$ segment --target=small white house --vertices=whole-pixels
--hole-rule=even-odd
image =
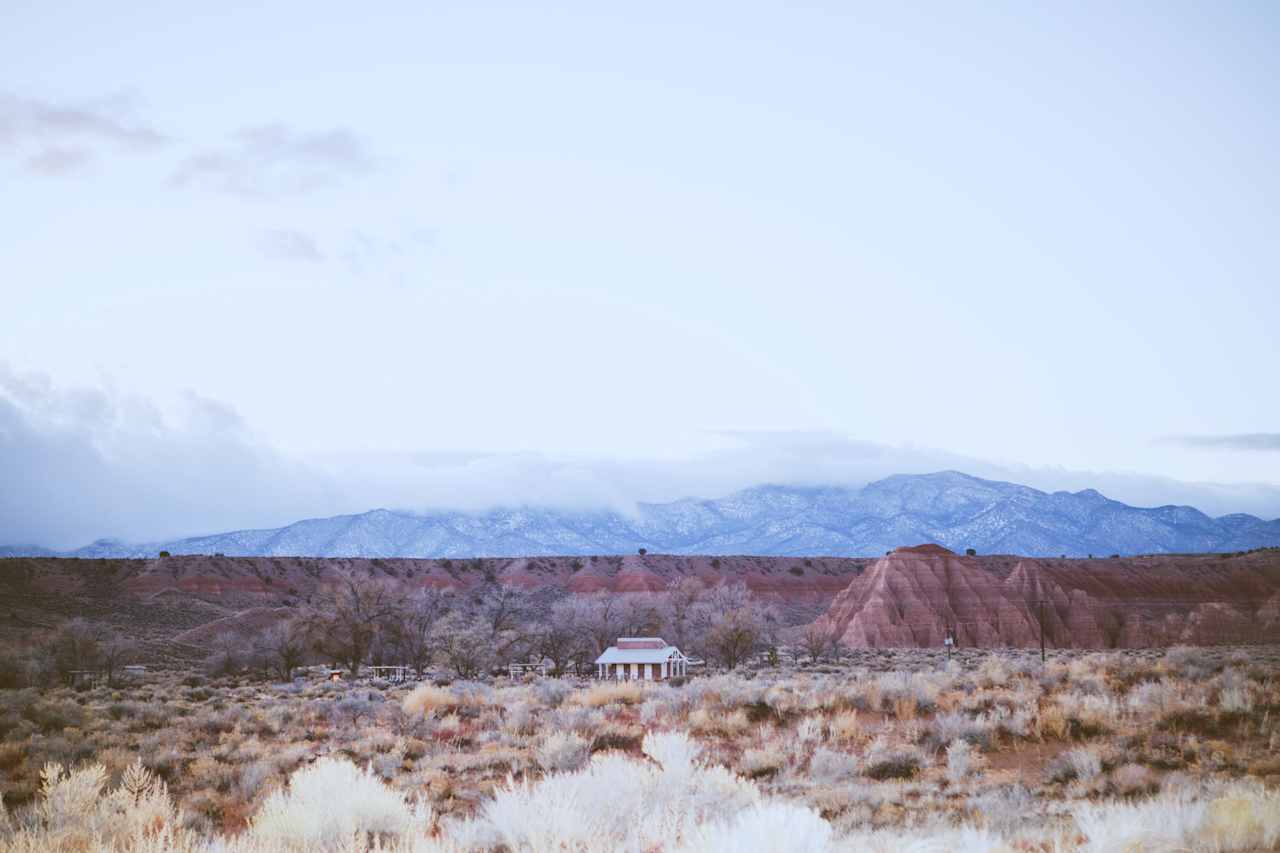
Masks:
[[[659,680],[686,675],[688,659],[679,649],[668,644],[660,638],[650,637],[619,637],[616,644],[610,647],[596,659],[597,677],[621,680]]]

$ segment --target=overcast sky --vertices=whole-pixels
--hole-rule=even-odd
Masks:
[[[77,544],[94,536],[157,537],[379,506],[480,505],[508,500],[588,503],[711,493],[759,479],[854,480],[894,468],[960,467],[1051,488],[1096,485],[1121,499],[1280,515],[1280,18],[1273,3],[689,4],[283,3],[158,4],[12,0],[0,24],[0,458],[0,540]]]

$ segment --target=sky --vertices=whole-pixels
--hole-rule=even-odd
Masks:
[[[176,4],[9,1],[0,35],[0,541],[72,546],[96,537],[155,538],[372,508],[544,503],[586,505],[716,494],[760,482],[840,482],[950,467],[1051,489],[1095,487],[1121,500],[1280,516],[1280,49],[1280,13],[1269,3],[889,4],[452,4],[222,3],[202,11]]]

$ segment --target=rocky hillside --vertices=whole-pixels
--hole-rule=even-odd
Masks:
[[[934,544],[901,549],[877,559],[647,555],[420,560],[416,559],[180,556],[144,559],[0,558],[0,644],[22,644],[73,615],[103,622],[149,643],[159,657],[177,652],[198,658],[208,640],[225,630],[246,634],[286,617],[347,574],[377,579],[402,589],[407,596],[425,587],[469,591],[491,583],[520,588],[545,604],[561,596],[603,591],[645,593],[664,589],[672,580],[695,576],[707,585],[740,581],[775,607],[785,624],[800,627],[816,620],[851,647],[938,646],[949,628],[963,646],[1030,646],[1038,644],[1041,599],[1049,645],[1060,647],[1109,647],[1263,641],[1280,642],[1280,548],[1229,555],[1174,555],[1097,559],[1032,558],[1016,556],[961,556]]]
[[[818,623],[851,647],[940,646],[949,630],[963,647],[1033,646],[1039,643],[1042,613],[1046,642],[1050,647],[1097,648],[1280,641],[1280,548],[1231,556],[1169,556],[1084,560],[960,556],[936,544],[896,549],[853,579]]]
[[[479,514],[448,512],[418,514],[385,510],[297,522],[282,528],[240,531],[137,546],[106,539],[70,554],[83,557],[143,557],[166,550],[176,554],[222,554],[240,556],[425,557],[633,554],[639,549],[682,555],[878,556],[904,542],[935,542],[960,552],[971,547],[982,553],[1015,553],[1036,556],[1228,552],[1280,544],[1280,520],[1265,521],[1245,514],[1212,518],[1190,507],[1135,508],[1092,491],[1047,493],[1021,485],[978,479],[954,471],[926,475],[889,477],[861,488],[759,486],[716,500],[687,499],[663,504],[641,504],[634,513],[565,511],[531,508],[495,510]],[[10,547],[0,554],[50,555],[40,548]]]
[[[823,614],[837,594],[871,561],[855,559],[634,555],[624,556],[550,557],[452,560],[267,557],[177,556],[150,559],[0,558],[0,645],[24,643],[72,616],[111,625],[125,635],[147,641],[156,658],[174,652],[197,658],[203,653],[198,645],[225,631],[244,635],[289,615],[348,574],[378,580],[401,589],[406,596],[426,587],[466,592],[491,583],[524,589],[545,605],[559,596],[600,592],[656,592],[680,577],[698,577],[707,585],[739,581],[774,606],[786,625],[806,623]]]

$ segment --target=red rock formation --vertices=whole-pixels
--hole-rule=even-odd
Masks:
[[[935,545],[900,548],[880,560],[839,594],[818,624],[841,638],[850,647],[939,646],[950,629],[961,647],[1038,646],[1042,619],[1047,646],[1058,648],[1094,648],[1280,641],[1280,554],[1273,552],[1230,557],[1223,555],[1148,557],[1089,561],[1018,559],[1006,575],[1000,558],[963,557]]]
[[[46,629],[75,614],[107,619],[125,630],[138,629],[157,641],[180,637],[195,642],[224,630],[253,630],[306,601],[349,574],[382,580],[409,593],[424,587],[467,590],[492,582],[547,595],[655,591],[680,578],[696,577],[706,584],[741,582],[778,609],[786,625],[805,624],[824,612],[821,622],[853,646],[938,646],[949,628],[962,646],[1038,645],[1041,600],[1048,645],[1084,648],[1230,642],[1280,642],[1280,549],[1233,555],[1167,555],[1089,560],[957,555],[935,544],[900,549],[881,559],[733,557],[649,555],[463,560],[177,557],[143,560],[0,558],[0,644],[28,642],[33,628]]]

